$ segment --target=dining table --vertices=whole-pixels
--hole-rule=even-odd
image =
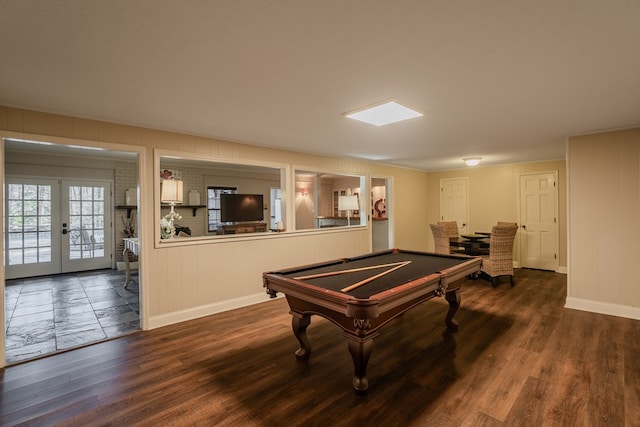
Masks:
[[[477,233],[462,234],[458,237],[450,238],[450,247],[452,253],[463,253],[469,255],[488,255],[490,247],[490,232],[475,232]]]

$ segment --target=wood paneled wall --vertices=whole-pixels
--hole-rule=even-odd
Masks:
[[[569,200],[569,272],[567,306],[585,310],[640,319],[640,128],[571,137],[568,143]]]

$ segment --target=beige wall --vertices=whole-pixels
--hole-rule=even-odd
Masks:
[[[558,214],[559,236],[559,270],[563,272],[567,265],[566,190],[566,162],[562,160],[553,161],[505,165],[494,167],[476,167],[428,174],[429,184],[427,190],[427,197],[429,201],[426,214],[427,224],[438,222],[440,210],[440,180],[444,178],[467,178],[469,183],[469,231],[490,231],[491,227],[498,221],[511,221],[520,223],[519,217],[519,177],[524,174],[556,171],[558,175]],[[514,255],[516,262],[519,262],[520,250],[518,236],[514,245]],[[429,248],[434,248],[433,237],[429,233]]]
[[[569,266],[567,307],[640,319],[640,128],[573,137],[568,141],[569,203]]]
[[[371,231],[369,227],[349,230],[344,229],[319,232],[274,233],[264,237],[248,236],[229,239],[217,239],[182,245],[157,245],[155,241],[155,203],[159,191],[154,180],[154,149],[178,150],[185,155],[192,153],[207,158],[240,162],[244,160],[288,164],[292,168],[391,178],[394,188],[393,200],[395,216],[391,222],[395,246],[408,249],[426,250],[428,235],[423,223],[428,201],[422,195],[429,179],[424,172],[344,158],[321,157],[252,146],[187,135],[4,107],[0,107],[0,131],[3,136],[42,138],[54,142],[98,146],[121,151],[137,151],[140,159],[138,182],[140,186],[139,233],[142,243],[140,278],[142,283],[141,317],[145,329],[181,321],[268,299],[262,287],[261,273],[265,271],[368,252],[371,247]]]

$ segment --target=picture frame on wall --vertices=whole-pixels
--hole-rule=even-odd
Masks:
[[[160,172],[160,177],[163,179],[171,179],[182,180],[182,170],[176,169],[161,169]]]

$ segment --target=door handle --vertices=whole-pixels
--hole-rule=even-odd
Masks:
[[[67,223],[63,223],[62,226],[62,234],[65,235],[68,233],[67,227]]]
[[[522,229],[526,230],[526,225],[522,225]]]

